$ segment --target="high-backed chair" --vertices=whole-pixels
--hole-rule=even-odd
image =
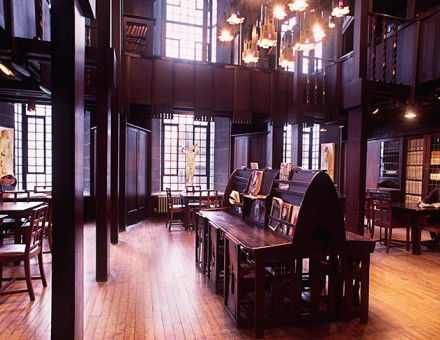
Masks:
[[[386,252],[388,253],[391,245],[392,237],[392,233],[393,229],[402,228],[406,229],[406,250],[409,251],[409,242],[410,224],[406,224],[401,221],[396,220],[393,212],[392,203],[392,199],[381,196],[371,195],[372,203],[372,226],[373,232],[370,237],[374,237],[374,229],[376,226],[380,228],[380,236],[379,243],[383,240],[386,241]],[[385,230],[385,237],[386,238],[382,239],[382,228],[386,229]]]
[[[166,225],[167,226],[170,232],[171,230],[172,225],[184,226],[184,224],[182,220],[175,220],[174,218],[174,214],[178,213],[183,214],[184,208],[182,205],[178,204],[174,204],[171,188],[166,188],[167,202],[167,210]]]
[[[218,194],[218,190],[207,190],[206,192],[206,196],[202,196],[200,200],[199,207],[200,209],[205,208],[216,208],[220,206],[220,204]]]
[[[28,227],[24,227],[24,234],[25,244],[13,244],[0,246],[0,282],[7,281],[5,285],[0,287],[0,295],[28,292],[31,301],[35,300],[35,297],[32,284],[32,279],[42,279],[43,288],[47,286],[43,263],[43,253],[42,249],[43,239],[43,235],[46,223],[48,212],[48,206],[44,205],[33,210],[30,217],[30,222]],[[23,261],[24,263],[25,277],[11,278],[3,278],[2,272],[3,266],[9,263],[19,261]],[[30,258],[38,257],[39,268],[41,277],[32,277],[30,271]],[[17,280],[22,280],[26,280],[27,289],[10,290],[6,290],[11,284]]]

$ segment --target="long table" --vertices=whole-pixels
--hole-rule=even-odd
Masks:
[[[394,210],[409,215],[411,226],[412,250],[413,255],[421,255],[421,229],[423,226],[420,220],[420,216],[433,216],[440,217],[440,209],[433,208],[429,207],[425,208],[421,207],[416,203],[410,202],[405,203],[394,203],[393,206]]]
[[[267,229],[261,228],[250,222],[235,215],[229,209],[218,209],[214,210],[201,210],[197,216],[204,222],[196,224],[196,264],[202,272],[207,272],[209,245],[208,227],[212,226],[222,231],[226,237],[232,239],[251,252],[256,265],[255,288],[255,312],[254,329],[256,337],[262,337],[265,325],[264,320],[264,295],[265,273],[265,263],[272,261],[291,261],[294,248],[293,243]],[[345,254],[344,265],[349,273],[346,280],[346,290],[349,294],[345,309],[348,314],[353,313],[352,302],[356,287],[352,280],[362,281],[361,302],[359,313],[362,322],[368,322],[368,312],[369,256],[374,250],[374,242],[370,239],[362,236],[347,232],[345,248],[339,252]],[[360,275],[354,273],[355,268],[361,267]]]

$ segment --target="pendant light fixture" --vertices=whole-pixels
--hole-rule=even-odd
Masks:
[[[254,25],[252,29],[252,31],[250,39],[245,40],[244,43],[244,49],[242,53],[242,58],[243,62],[248,63],[255,63],[259,61],[259,53],[257,44],[258,38],[256,25]]]
[[[287,15],[286,11],[285,10],[284,5],[283,5],[278,4],[274,6],[273,11],[273,15],[275,19],[279,20],[283,20]]]
[[[222,42],[231,42],[234,38],[234,36],[228,28],[223,28],[221,31],[219,37],[218,35],[218,39]]]
[[[260,35],[258,41],[258,46],[267,49],[271,47],[276,46],[277,42],[277,34],[274,20],[273,16],[268,14],[267,5],[263,4],[261,6],[261,18]]]
[[[289,9],[293,12],[295,11],[300,12],[305,10],[309,5],[306,0],[292,0],[288,5]]]
[[[344,1],[342,0],[338,0],[338,5],[333,8],[331,15],[338,18],[344,16],[344,15],[348,15],[350,11],[349,6],[344,6]]]
[[[293,34],[291,30],[287,30],[282,38],[281,44],[279,61],[279,65],[284,68],[290,68],[294,67],[294,63],[295,59],[293,47],[294,45],[293,38]]]
[[[230,24],[232,25],[241,24],[244,22],[245,18],[240,16],[240,15],[239,11],[235,12],[234,10],[226,21]]]
[[[326,34],[324,30],[324,21],[322,17],[323,13],[321,13],[321,17],[315,17],[314,23],[312,28],[313,32],[314,39],[315,43],[321,42],[326,36]]]

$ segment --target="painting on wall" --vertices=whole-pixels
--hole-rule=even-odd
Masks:
[[[0,125],[0,177],[8,175],[12,175],[14,172],[13,165],[14,167],[14,129],[10,128],[2,127]]]
[[[334,176],[335,154],[335,143],[325,143],[321,144],[321,168],[322,170],[326,170],[330,177],[331,177],[332,181],[334,181]]]

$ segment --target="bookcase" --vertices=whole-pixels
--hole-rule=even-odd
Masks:
[[[424,137],[413,137],[415,138],[410,138],[406,141],[405,168],[405,202],[415,202],[419,201],[422,197],[423,191],[423,165],[425,146]]]
[[[378,180],[380,186],[400,188],[401,182],[401,175],[402,153],[402,143],[400,138],[396,139],[385,140],[381,142],[380,147],[379,179]]]
[[[428,141],[429,149],[428,157],[429,163],[427,167],[428,168],[427,189],[427,194],[436,188],[440,187],[440,134],[437,135],[432,135],[428,137]]]

